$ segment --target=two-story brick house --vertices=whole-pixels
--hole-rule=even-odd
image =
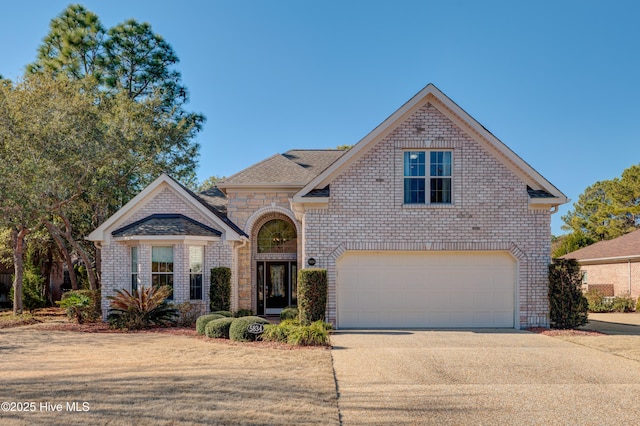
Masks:
[[[206,193],[195,194],[164,174],[87,237],[102,248],[103,311],[108,309],[107,297],[117,289],[162,282],[173,285],[175,302],[189,301],[207,307],[209,268],[226,265],[232,269],[232,309],[248,308],[259,314],[272,314],[296,302],[296,278],[298,269],[311,265],[328,269],[329,284],[328,319],[340,327],[497,327],[516,328],[548,325],[547,266],[550,260],[550,216],[567,197],[433,85],[427,86],[349,150],[294,150],[275,155],[228,178]]]

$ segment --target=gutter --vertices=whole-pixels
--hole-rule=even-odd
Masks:
[[[613,257],[597,258],[575,259],[580,263],[594,262],[617,261],[628,261],[629,263],[633,260],[640,260],[640,255],[632,255],[630,256],[619,256]],[[569,258],[571,257],[567,257],[565,258]]]

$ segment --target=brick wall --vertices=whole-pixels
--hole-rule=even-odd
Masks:
[[[581,270],[587,273],[587,283],[589,287],[600,284],[609,284],[613,285],[613,291],[615,296],[630,296],[637,299],[640,295],[640,262],[620,263],[589,265],[581,265]]]
[[[114,295],[117,289],[131,290],[131,246],[138,246],[138,277],[140,285],[151,285],[151,246],[172,246],[174,254],[174,304],[191,301],[200,311],[208,309],[210,273],[211,268],[221,266],[232,267],[232,243],[217,239],[213,241],[203,241],[198,239],[174,240],[162,240],[156,241],[144,240],[116,241],[112,239],[102,247],[102,303],[103,317],[107,318],[109,302],[105,297]],[[167,186],[165,187],[137,208],[129,217],[112,227],[111,231],[129,224],[153,214],[163,213],[170,214],[182,214],[223,232],[217,224],[210,220]],[[203,300],[189,301],[189,249],[190,245],[204,245],[203,286]]]
[[[331,195],[328,209],[307,211],[304,222],[305,257],[315,257],[319,266],[329,270],[329,319],[335,322],[335,273],[336,261],[344,250],[358,248],[368,250],[501,250],[510,252],[518,262],[519,327],[548,325],[547,280],[547,266],[550,260],[550,215],[548,211],[529,209],[525,183],[499,161],[490,155],[473,139],[463,132],[433,106],[427,104],[331,183]],[[426,149],[431,148],[453,150],[453,205],[403,205],[403,151],[409,149]],[[418,132],[415,127],[423,127],[424,131]]]

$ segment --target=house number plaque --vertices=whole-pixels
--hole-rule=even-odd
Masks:
[[[264,328],[263,324],[259,323],[252,323],[247,327],[247,331],[250,333],[255,334],[261,334],[264,332]]]

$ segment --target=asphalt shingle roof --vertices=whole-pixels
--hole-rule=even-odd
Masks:
[[[535,190],[527,186],[527,191],[530,198],[556,198],[555,196],[544,190]]]
[[[215,229],[194,220],[181,214],[154,214],[111,232],[114,237],[141,236],[157,236],[180,235],[205,236],[222,236],[221,232]]]
[[[317,176],[347,151],[341,150],[291,150],[281,154],[276,154],[223,180],[223,184],[263,184],[294,184],[303,186]]]
[[[619,257],[625,257],[640,256],[640,230],[637,230],[611,240],[601,241],[562,256],[561,258],[569,259],[584,260],[601,259]]]

